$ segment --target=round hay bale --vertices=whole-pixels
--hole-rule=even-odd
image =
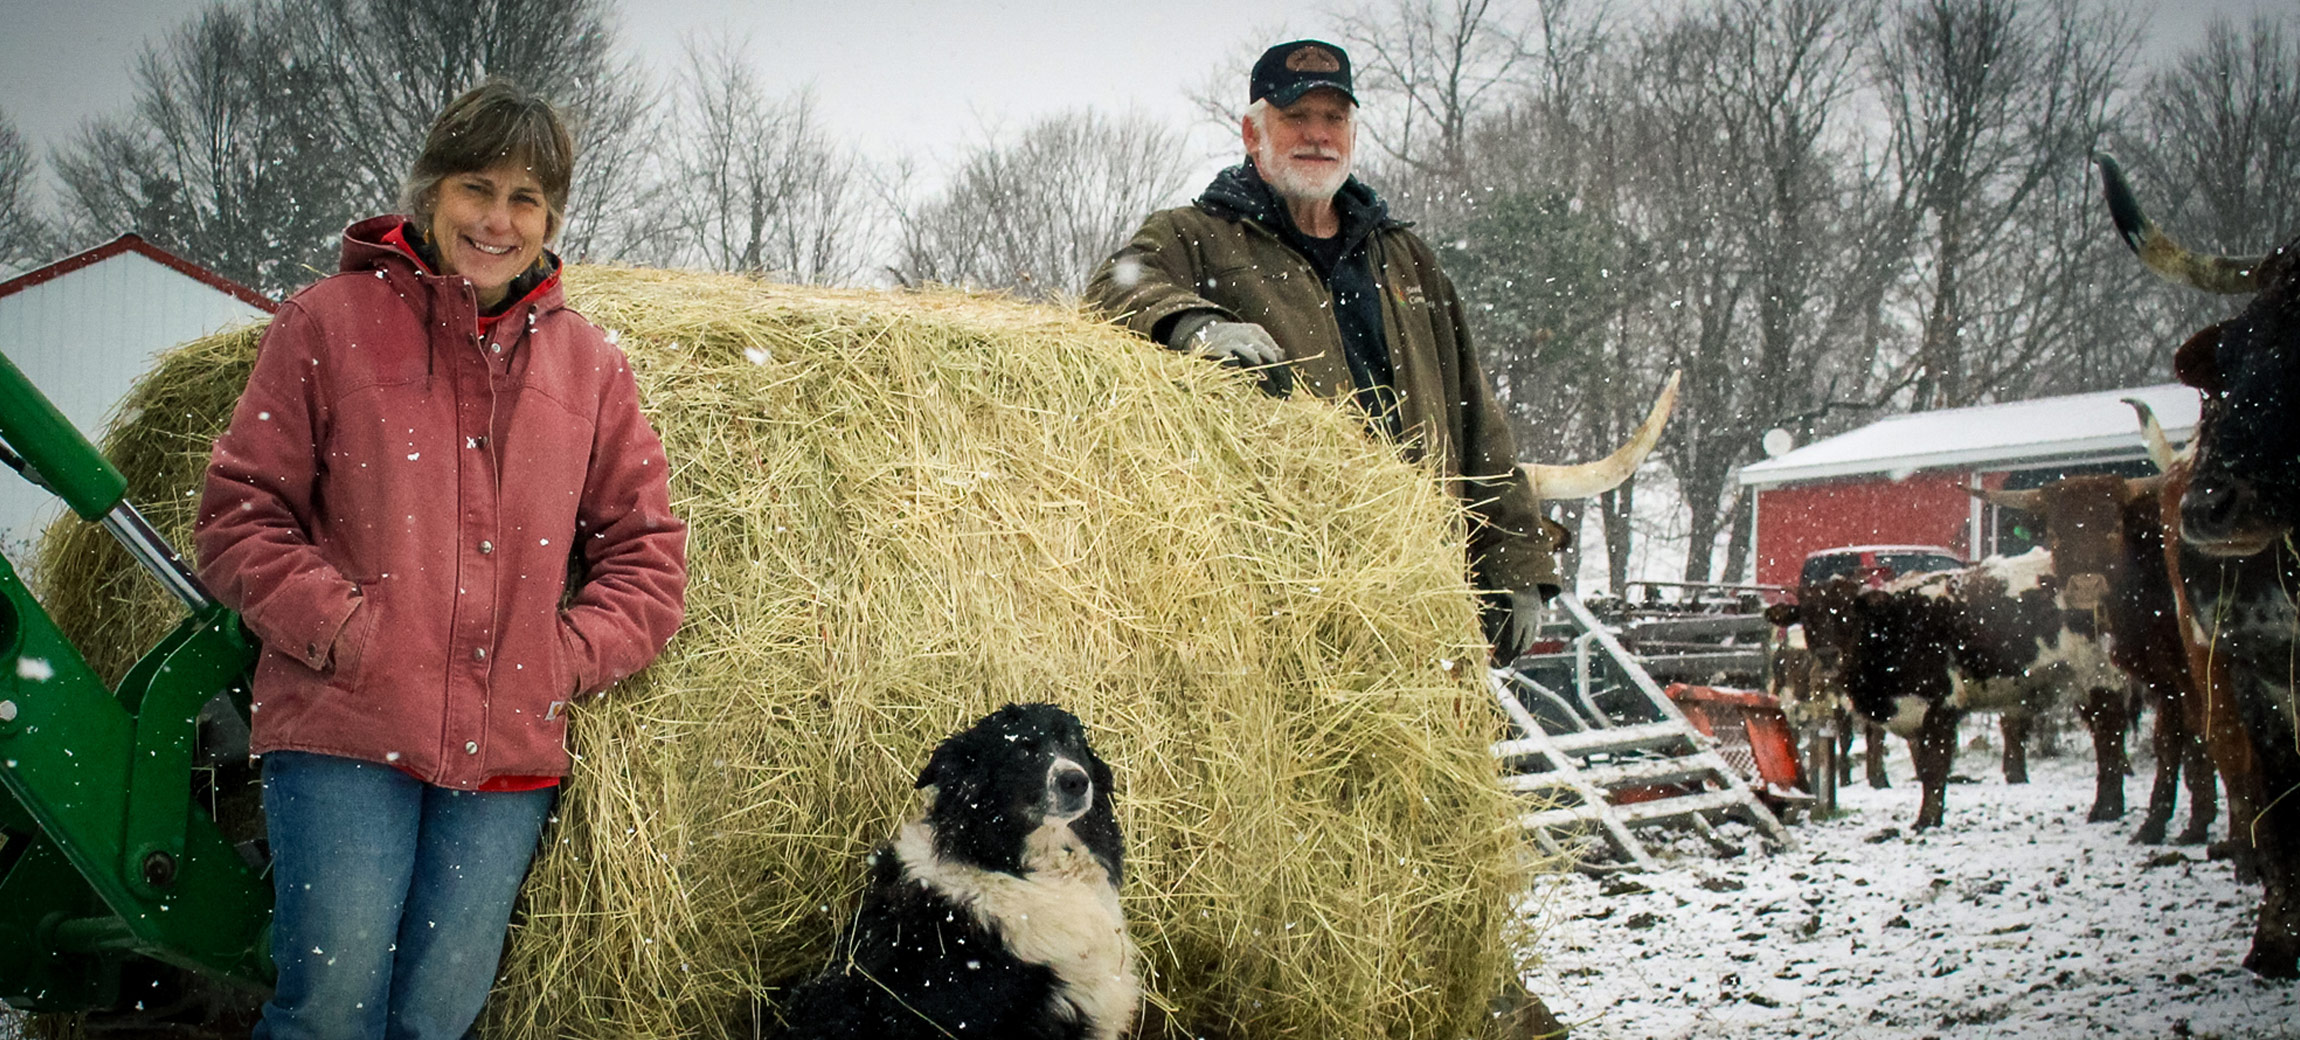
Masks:
[[[619,337],[670,452],[674,504],[691,525],[688,621],[657,664],[576,713],[577,766],[532,877],[484,1033],[509,1038],[747,1037],[771,1018],[776,989],[820,969],[862,879],[861,860],[911,806],[913,779],[936,741],[1007,701],[1055,701],[1078,713],[1116,772],[1128,854],[1123,903],[1143,955],[1148,999],[1172,1017],[1144,1035],[1344,1038],[1473,1036],[1525,944],[1511,909],[1532,871],[1487,747],[1502,727],[1487,692],[1458,511],[1429,475],[1368,438],[1352,413],[1317,401],[1265,399],[1238,375],[1160,350],[1070,310],[977,295],[810,290],[690,273],[577,267],[567,279],[573,305]],[[257,335],[251,329],[197,341],[166,356],[135,393],[106,445],[157,527],[183,546],[208,449],[244,383]],[[63,524],[44,542],[39,573],[60,621],[113,677],[171,623],[177,612],[92,525]]]

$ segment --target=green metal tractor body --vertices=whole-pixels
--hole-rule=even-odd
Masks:
[[[123,477],[4,356],[0,356],[0,459],[65,501],[81,519],[103,523],[187,608],[187,617],[109,689],[4,558],[0,558],[0,781],[8,795],[0,800],[0,1000],[25,1011],[111,1010],[138,997],[123,992],[121,980],[157,963],[229,989],[260,995],[273,978],[267,941],[272,897],[259,842],[230,842],[198,792],[203,765],[236,753],[244,772],[248,679],[258,650],[235,614],[213,601],[184,563],[126,502]]]

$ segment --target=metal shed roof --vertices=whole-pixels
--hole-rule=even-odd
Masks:
[[[223,328],[264,319],[278,306],[256,292],[154,246],[132,234],[0,283],[0,350],[87,438],[100,441],[107,417],[158,352]],[[0,472],[0,546],[11,552],[22,550],[44,520],[62,511],[55,498],[8,472]]]
[[[189,277],[266,313],[277,312],[278,303],[247,287],[151,244],[132,231],[104,244],[0,282],[0,297],[9,296],[124,254],[138,254]]]
[[[1894,416],[1742,468],[1739,483],[1760,487],[1848,476],[1904,473],[1944,467],[1990,468],[2039,462],[2104,457],[2141,457],[2145,451],[2134,411],[2121,400],[2134,397],[2148,404],[2175,445],[2187,439],[2198,421],[2199,399],[2194,389],[2178,384],[2159,385]]]

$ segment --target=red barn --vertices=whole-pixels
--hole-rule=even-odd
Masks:
[[[2200,406],[2194,390],[2175,384],[1900,415],[1745,466],[1738,481],[1754,490],[1755,582],[1795,586],[1804,556],[1814,550],[1856,544],[1940,545],[1968,558],[1994,553],[2025,551],[2031,544],[2018,516],[2000,522],[1968,488],[2034,487],[2077,473],[2117,473],[2134,476],[2152,473],[2134,413],[2122,398],[2146,401],[2177,446],[2193,432]]]

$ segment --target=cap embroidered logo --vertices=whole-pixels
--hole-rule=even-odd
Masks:
[[[1340,71],[1341,63],[1335,55],[1323,48],[1312,45],[1299,48],[1289,54],[1285,60],[1285,65],[1288,70],[1296,72],[1331,73]]]

